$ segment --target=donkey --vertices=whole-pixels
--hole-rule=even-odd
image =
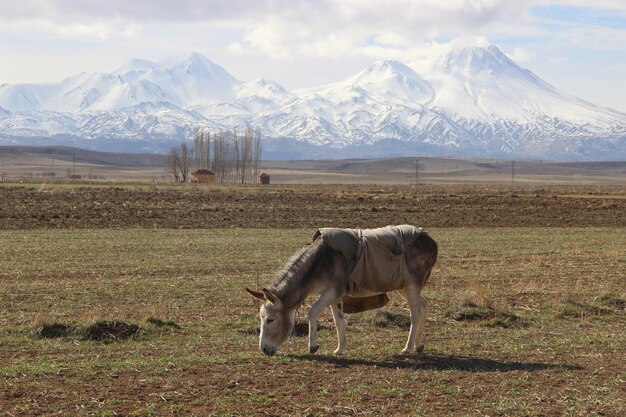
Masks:
[[[342,308],[342,301],[349,297],[369,297],[395,290],[408,302],[411,322],[408,339],[402,353],[407,354],[423,350],[423,330],[426,318],[427,300],[421,296],[421,292],[429,277],[437,258],[438,247],[435,241],[425,232],[412,226],[403,225],[384,228],[410,227],[420,231],[416,239],[400,248],[401,254],[389,255],[389,250],[382,255],[396,258],[404,272],[406,279],[381,287],[383,290],[369,290],[355,287],[351,280],[354,271],[362,265],[357,261],[349,259],[324,239],[316,239],[308,246],[299,250],[289,261],[270,287],[257,290],[246,289],[250,294],[263,302],[260,308],[260,334],[259,347],[262,352],[270,356],[274,355],[293,330],[295,311],[310,294],[321,294],[309,310],[309,351],[313,354],[318,350],[317,331],[317,318],[326,307],[330,306],[337,332],[338,344],[335,354],[346,354],[345,314]],[[364,245],[363,234],[384,230],[334,229],[348,231],[359,236],[359,248]],[[373,245],[373,249],[385,251],[378,245]]]

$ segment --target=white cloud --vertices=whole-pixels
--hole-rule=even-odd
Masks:
[[[32,68],[56,68],[54,78],[85,70],[104,69],[134,57],[157,59],[176,53],[198,51],[226,67],[242,80],[257,76],[260,66],[265,76],[295,87],[333,81],[359,70],[373,59],[390,58],[411,62],[421,56],[423,48],[444,48],[439,44],[451,39],[485,36],[506,50],[512,59],[537,71],[538,75],[560,69],[554,64],[567,62],[569,74],[576,74],[581,54],[592,52],[600,67],[609,69],[626,64],[626,28],[601,26],[531,15],[530,8],[536,6],[564,5],[592,9],[610,10],[626,15],[626,0],[439,0],[103,0],[0,0],[0,56],[19,57],[24,67],[20,71],[15,64],[0,66],[0,82],[24,82],[30,78],[39,81],[52,77],[50,70],[43,71]],[[589,70],[582,70],[579,84],[594,83]],[[626,84],[622,71],[611,69],[611,75]],[[94,44],[100,49],[93,55]]]
[[[66,38],[97,39],[103,40],[115,38],[131,38],[135,37],[140,33],[142,29],[141,25],[130,23],[119,19],[103,20],[96,20],[88,22],[76,22],[65,24],[60,24],[50,20],[38,18],[30,20],[19,20],[3,22],[1,32],[16,34],[25,33],[29,35],[38,34],[42,35],[51,34],[61,37]]]
[[[508,54],[511,59],[518,63],[525,63],[530,61],[535,58],[536,54],[535,52],[527,50],[526,48],[520,46],[515,48],[512,52]]]
[[[392,2],[385,0],[276,0],[267,2],[252,0],[166,0],[157,2],[146,0],[109,0],[102,2],[87,0],[0,0],[2,25],[19,23],[29,25],[34,22],[53,33],[76,37],[91,36],[105,38],[130,32],[121,29],[120,21],[132,26],[130,33],[136,33],[142,26],[185,22],[203,22],[209,25],[226,25],[239,28],[241,35],[233,52],[240,53],[246,49],[280,59],[285,59],[297,56],[322,56],[333,57],[363,49],[373,44],[388,48],[407,47],[426,38],[443,35],[460,35],[474,32],[499,19],[513,20],[523,18],[524,8],[507,0],[396,0]]]
[[[232,42],[226,47],[227,51],[237,56],[254,55],[254,52],[240,43],[238,42]]]
[[[173,27],[185,23],[214,28],[223,27],[238,31],[238,36],[221,46],[223,50],[236,55],[264,55],[273,59],[286,60],[302,57],[319,57],[336,58],[359,55],[382,57],[403,55],[398,50],[408,51],[416,45],[432,39],[482,34],[491,37],[521,36],[539,39],[561,37],[587,45],[618,47],[619,42],[626,44],[626,30],[615,29],[571,27],[558,21],[549,28],[538,25],[539,19],[528,16],[527,12],[531,6],[557,4],[592,7],[582,0],[393,0],[278,0],[268,1],[246,0],[110,0],[105,1],[79,0],[0,0],[0,36],[3,31],[27,27],[64,37],[105,39],[134,37],[144,32],[146,27]],[[626,11],[624,0],[598,0],[593,6]],[[512,52],[513,58],[519,62],[527,62],[533,58],[532,54],[520,47]],[[198,36],[206,35],[210,30],[199,28]]]

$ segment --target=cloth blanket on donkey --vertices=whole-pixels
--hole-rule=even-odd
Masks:
[[[399,289],[408,285],[410,277],[404,254],[406,246],[415,241],[424,230],[411,225],[399,225],[373,229],[355,229],[321,228],[316,231],[313,237],[313,241],[321,237],[325,243],[335,250],[343,254],[345,258],[354,262],[354,267],[348,279],[347,295],[342,298],[343,311],[347,313],[354,313],[382,307],[389,302],[387,292]]]

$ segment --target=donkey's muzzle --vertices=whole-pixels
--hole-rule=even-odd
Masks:
[[[265,345],[261,347],[262,352],[267,355],[269,356],[273,356],[276,352],[277,350],[276,348]]]

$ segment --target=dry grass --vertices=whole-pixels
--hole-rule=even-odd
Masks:
[[[383,312],[369,312],[348,317],[348,356],[333,357],[336,340],[329,312],[321,315],[320,352],[315,356],[307,355],[306,337],[293,337],[288,353],[272,358],[263,357],[257,348],[257,304],[241,289],[268,283],[296,248],[309,242],[311,229],[185,229],[18,230],[0,232],[0,402],[0,411],[16,415],[64,414],[81,415],[246,415],[264,413],[275,415],[594,415],[623,415],[623,356],[625,315],[613,307],[613,313],[594,317],[557,317],[564,295],[574,292],[578,303],[601,306],[604,295],[620,299],[626,274],[626,234],[624,228],[447,228],[429,230],[440,246],[440,260],[424,294],[430,299],[425,352],[417,356],[397,357],[406,339],[406,306],[396,294]],[[83,327],[101,319],[141,324],[142,329],[137,338],[110,344],[84,340],[78,336],[50,339],[33,339],[28,333],[39,323],[53,322]],[[467,301],[468,294],[479,305],[513,313],[529,325],[509,327],[447,320],[446,313]],[[300,322],[306,317],[306,306],[299,311]],[[579,244],[582,235],[591,241],[586,245]]]

